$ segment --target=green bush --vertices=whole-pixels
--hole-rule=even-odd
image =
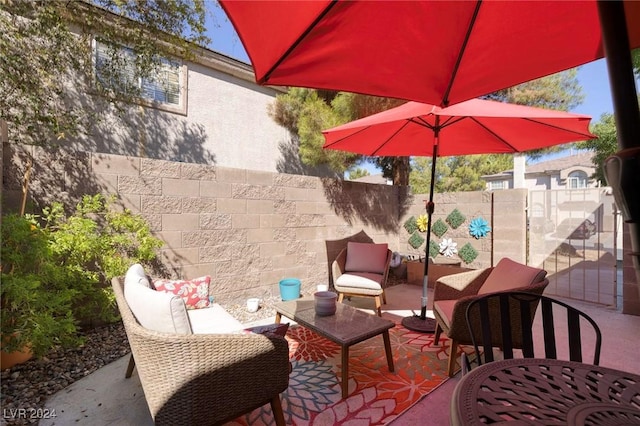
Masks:
[[[58,344],[66,346],[77,344],[76,329],[77,325],[110,322],[116,319],[113,294],[109,284],[112,277],[124,274],[130,265],[137,262],[148,264],[157,260],[157,251],[164,243],[152,235],[145,219],[126,210],[116,211],[109,200],[100,195],[84,196],[72,214],[66,214],[60,202],[44,208],[41,216],[5,215],[2,221],[2,283],[1,292],[3,349],[9,351],[20,349],[28,342],[35,356],[42,355]]]

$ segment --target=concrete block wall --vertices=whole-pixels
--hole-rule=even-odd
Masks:
[[[459,251],[465,244],[470,244],[478,253],[476,259],[469,263],[462,262],[462,266],[470,268],[484,268],[495,265],[502,257],[508,257],[526,264],[526,239],[524,233],[526,229],[526,191],[520,190],[490,192],[482,191],[435,194],[433,198],[434,206],[432,221],[434,223],[440,219],[446,222],[447,217],[456,209],[465,217],[464,223],[454,230],[449,224],[447,230],[440,238],[432,233],[431,240],[438,243],[444,238],[450,238],[456,243]],[[425,206],[430,194],[415,194],[413,198],[412,206],[401,219],[401,225],[412,216],[417,217],[426,213]],[[482,218],[488,222],[491,230],[486,237],[477,239],[469,234],[469,226],[471,219]],[[402,252],[417,255],[424,257],[425,244],[418,250],[413,249],[407,241],[410,236],[404,228],[400,228],[398,237],[400,241],[399,246]],[[434,259],[436,263],[445,260],[444,256],[440,254]],[[518,239],[514,238],[518,229],[522,229],[522,236]],[[452,257],[459,260],[458,256]]]
[[[403,187],[361,183],[324,178],[166,161],[128,156],[49,150],[39,148],[4,145],[3,197],[8,211],[15,211],[21,197],[21,186],[29,155],[34,160],[29,190],[31,212],[56,199],[72,205],[84,194],[116,194],[122,207],[144,215],[155,234],[165,242],[161,255],[169,276],[188,278],[207,274],[212,276],[213,294],[221,301],[255,296],[262,297],[279,293],[278,283],[281,278],[296,277],[302,280],[304,293],[310,293],[318,283],[326,283],[328,270],[325,241],[343,239],[363,231],[376,242],[387,242],[391,250],[407,253],[410,249],[407,243],[408,235],[402,225],[409,216],[423,214],[427,195],[412,195]],[[501,191],[497,193],[477,192],[435,195],[434,223],[440,217],[443,221],[455,207],[467,217],[466,223],[456,230],[449,229],[444,236],[458,242],[459,249],[468,241],[480,254],[469,266],[476,268],[491,266],[493,248],[495,263],[502,254],[524,262],[524,243],[526,191]],[[468,234],[468,222],[479,215],[494,227],[487,238],[476,240]],[[500,214],[500,220],[491,220],[492,209]]]
[[[127,156],[50,151],[40,148],[5,145],[3,191],[7,211],[16,211],[20,204],[22,179],[27,169],[27,156],[34,158],[29,191],[29,210],[33,212],[55,200],[62,201],[71,206],[85,193],[116,194],[122,207],[144,215],[155,235],[165,242],[161,255],[169,274],[175,277],[191,277],[211,274],[215,288],[212,292],[221,300],[277,294],[279,279],[295,276],[303,281],[303,292],[309,293],[316,285],[327,281],[327,266],[325,240],[340,239],[363,231],[377,242],[388,242],[392,250],[397,250],[398,188],[341,181],[331,179],[174,162]]]

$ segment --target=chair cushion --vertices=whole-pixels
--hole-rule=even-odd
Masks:
[[[445,323],[446,328],[450,330],[451,321],[453,314],[454,307],[458,300],[440,300],[434,302],[433,308],[439,315]]]
[[[184,302],[181,298],[169,293],[159,292],[150,288],[148,280],[141,265],[137,264],[129,268],[125,278],[124,292],[126,301],[137,320],[144,327],[158,332],[184,334],[192,334],[190,322]]]
[[[540,281],[545,277],[547,272],[541,269],[528,266],[514,261],[508,258],[502,258],[491,272],[478,292],[479,295],[501,291],[511,290],[512,289],[531,285]]]
[[[346,273],[340,276],[335,282],[336,291],[346,291],[346,289],[351,289],[358,290],[356,289],[370,290],[382,292],[382,288],[381,284],[384,276],[380,274],[363,272],[353,272],[349,273]]]
[[[226,311],[223,307],[216,303],[212,303],[208,309],[196,309],[187,311],[188,316],[194,334],[215,334],[239,332],[243,329],[242,324]]]
[[[187,309],[196,309],[209,307],[209,288],[211,279],[209,275],[187,280],[157,279],[153,281],[153,285],[157,291],[167,292],[181,297],[184,301]]]
[[[380,244],[366,243],[348,242],[345,266],[345,272],[371,272],[381,274],[385,273],[386,262],[388,254],[388,246],[386,243]]]

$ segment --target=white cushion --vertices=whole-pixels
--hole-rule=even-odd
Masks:
[[[380,274],[384,274],[388,252],[388,245],[385,243],[381,244],[365,243],[348,242],[347,249],[345,267],[345,272],[371,272]]]
[[[346,273],[340,276],[335,282],[336,289],[347,289],[345,288],[357,289],[382,290],[381,283],[384,275],[379,274],[362,272],[360,273]]]
[[[232,316],[222,307],[218,304],[214,303],[207,308],[188,310],[187,313],[191,324],[191,328],[194,334],[211,334],[236,332],[243,329],[243,325]]]
[[[183,334],[193,334],[184,301],[175,295],[156,291],[150,288],[148,280],[141,265],[135,263],[128,271],[125,277],[125,283],[124,290],[125,298],[131,310],[138,321],[143,327],[159,332]]]
[[[134,283],[143,285],[149,288],[152,288],[151,284],[148,279],[145,273],[143,266],[139,264],[133,264],[128,270],[125,276],[125,288],[128,283]]]

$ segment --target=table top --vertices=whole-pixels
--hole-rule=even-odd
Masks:
[[[640,424],[640,376],[609,368],[568,361],[524,358],[490,362],[474,369],[464,376],[456,386],[451,402],[451,425],[471,425],[514,420],[522,424],[580,425],[589,424],[597,425],[612,424]]]
[[[336,303],[336,314],[327,316],[318,316],[315,312],[313,296],[277,303],[273,306],[277,312],[322,335],[339,344],[346,346],[361,342],[386,331],[395,326],[392,321],[366,313],[343,303]]]

